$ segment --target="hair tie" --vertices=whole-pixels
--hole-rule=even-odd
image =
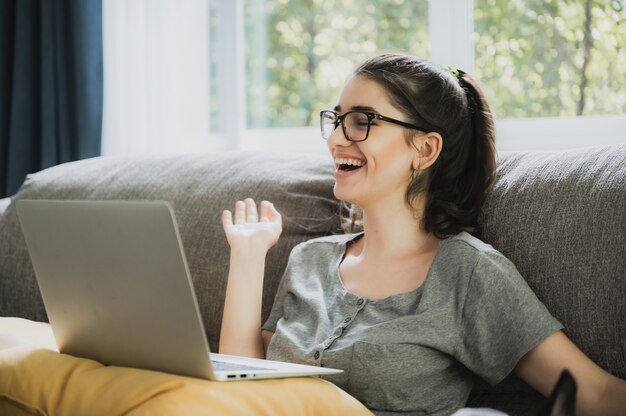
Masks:
[[[455,78],[460,79],[460,71],[457,69],[451,66],[447,66],[443,69],[447,72],[454,76]]]
[[[468,107],[470,114],[474,113],[476,107],[476,103],[475,96],[472,89],[463,79],[464,71],[455,68],[451,66],[447,66],[443,68],[441,68],[456,78],[458,83],[461,88],[465,93],[467,99]]]
[[[476,102],[475,98],[474,89],[467,84],[463,78],[464,72],[455,68],[453,73],[451,72],[457,79],[460,87],[464,90],[467,100],[468,104],[468,108],[471,114],[473,114],[476,107]]]

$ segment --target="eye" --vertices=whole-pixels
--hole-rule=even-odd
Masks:
[[[361,130],[366,130],[369,124],[369,119],[367,115],[362,113],[352,113],[348,115],[346,122],[349,126],[349,127]]]

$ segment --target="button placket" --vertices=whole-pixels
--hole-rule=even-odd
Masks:
[[[353,316],[347,316],[337,328],[335,332],[336,335],[337,333],[337,337],[341,335],[342,334],[344,329],[349,325],[356,316],[363,308],[363,306],[365,302],[363,298],[359,298],[356,303],[358,307],[354,313]]]
[[[327,350],[333,343],[336,339],[342,336],[346,327],[351,323],[358,313],[362,310],[366,303],[365,299],[359,297],[355,303],[357,307],[355,313],[354,311],[353,316],[348,316],[340,322],[331,335],[322,343],[319,346],[321,349],[315,351],[313,356],[316,361],[320,359],[322,350]]]

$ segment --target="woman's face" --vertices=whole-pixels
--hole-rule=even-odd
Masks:
[[[328,139],[327,144],[335,163],[335,174],[336,182],[334,190],[335,196],[339,199],[356,204],[366,209],[369,204],[396,200],[404,204],[406,191],[412,172],[412,164],[416,151],[407,141],[405,135],[407,129],[398,125],[373,119],[367,140],[360,142],[351,142],[346,139],[341,126],[337,127]],[[405,116],[390,103],[385,90],[380,84],[359,75],[349,80],[343,89],[335,111],[341,115],[352,110],[365,110],[400,120],[407,121]],[[361,166],[356,169],[346,168],[347,163]]]

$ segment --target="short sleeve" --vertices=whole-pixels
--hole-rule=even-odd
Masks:
[[[461,317],[461,345],[456,357],[468,368],[491,384],[497,384],[512,371],[523,356],[547,337],[564,327],[551,314],[530,288],[512,263],[500,253],[494,250],[482,253],[477,262],[468,284],[466,295]]]
[[[287,266],[279,284],[274,300],[274,302],[268,318],[262,326],[262,329],[273,332],[275,332],[278,321],[284,316],[284,303],[290,289],[292,276],[292,271],[295,260],[297,258],[300,251],[300,244],[292,249],[288,261]]]

